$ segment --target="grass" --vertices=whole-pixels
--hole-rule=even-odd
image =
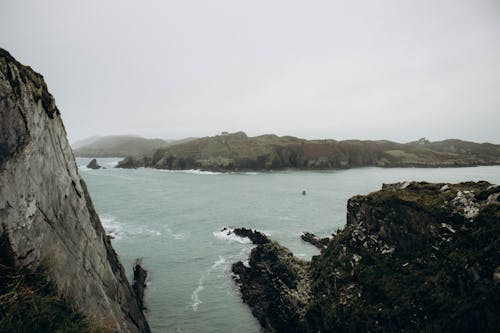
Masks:
[[[108,327],[94,322],[73,309],[57,294],[53,284],[47,279],[44,268],[39,268],[35,270],[17,268],[14,264],[8,242],[3,236],[0,240],[0,333],[31,333],[35,332],[44,333],[103,333],[113,331]]]

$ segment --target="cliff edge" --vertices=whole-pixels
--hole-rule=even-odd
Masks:
[[[151,332],[126,277],[124,270],[105,233],[83,180],[79,175],[72,151],[67,139],[60,113],[41,75],[16,61],[7,51],[0,49],[0,235],[10,247],[9,253],[2,251],[1,256],[9,255],[16,266],[35,270],[43,266],[48,279],[65,302],[86,316],[104,324],[117,332]]]
[[[499,332],[500,325],[500,187],[486,182],[470,182],[455,184],[405,183],[384,185],[380,191],[364,196],[355,196],[347,202],[347,225],[336,234],[322,251],[309,262],[301,261],[285,248],[275,242],[258,245],[252,250],[248,267],[239,262],[232,266],[244,300],[262,325],[262,332]]]

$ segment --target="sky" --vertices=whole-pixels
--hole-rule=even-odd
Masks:
[[[500,0],[444,0],[316,1],[164,0],[160,1],[100,0],[73,1],[65,0],[0,0],[0,45],[20,61],[43,74],[61,112],[70,142],[96,135],[132,134],[170,139],[214,135],[223,131],[244,131],[251,136],[270,133],[308,138],[356,139],[386,139],[405,143],[425,136],[431,140],[455,138],[480,142],[500,143]]]

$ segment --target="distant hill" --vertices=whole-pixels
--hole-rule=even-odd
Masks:
[[[123,157],[140,154],[146,154],[160,148],[167,146],[173,142],[160,139],[148,139],[137,136],[106,136],[102,137],[93,137],[76,142],[72,145],[75,156],[86,157]]]
[[[100,136],[93,136],[80,140],[76,141],[70,144],[73,150],[84,146],[89,145],[97,141],[103,137]]]
[[[289,136],[264,135],[250,138],[244,132],[237,132],[192,140],[187,142],[157,149],[153,152],[127,158],[119,163],[118,167],[138,167],[143,166],[164,169],[196,169],[218,171],[301,169],[335,169],[368,166],[393,167],[446,167],[488,165],[500,165],[500,146],[487,143],[482,144],[458,140],[448,140],[433,142],[424,139],[404,144],[384,140],[376,141],[347,140],[343,141],[329,140],[307,140]]]

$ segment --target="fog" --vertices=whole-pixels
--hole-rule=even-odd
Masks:
[[[93,135],[134,134],[150,137],[174,138],[211,135],[224,131],[244,131],[250,135],[272,133],[310,138],[334,138],[387,139],[404,142],[426,137],[432,140],[455,138],[475,141],[500,143],[500,2],[475,0],[411,1],[244,1],[230,0],[126,1],[0,0],[0,45],[20,61],[43,74],[60,110],[71,142]]]

